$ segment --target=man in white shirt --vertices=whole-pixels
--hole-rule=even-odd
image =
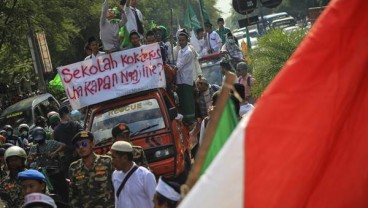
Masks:
[[[210,22],[206,22],[205,25],[205,30],[207,33],[207,35],[209,43],[209,47],[208,52],[209,54],[214,53],[219,53],[222,46],[222,40],[218,33],[212,30],[212,25]]]
[[[118,141],[113,144],[111,148],[112,164],[116,169],[112,175],[112,181],[114,186],[115,194],[115,208],[153,208],[153,199],[155,192],[156,183],[155,176],[150,171],[145,168],[141,166],[137,166],[133,161],[133,149],[130,143],[123,141]]]
[[[130,33],[133,31],[135,31],[139,33],[141,39],[143,39],[143,35],[144,31],[143,26],[143,16],[140,10],[136,8],[138,0],[128,0],[126,4],[124,9],[127,19],[127,23],[125,24],[129,33]]]
[[[179,99],[179,111],[183,116],[183,123],[190,124],[194,121],[195,117],[195,105],[193,89],[193,71],[195,67],[195,56],[193,52],[191,47],[188,46],[189,38],[189,33],[184,29],[180,29],[178,37],[179,41],[180,49],[178,53],[177,63],[175,68],[177,72],[176,78],[177,88],[177,92]]]
[[[91,55],[87,56],[84,60],[95,59],[100,56],[105,54],[105,52],[103,52],[99,51],[99,44],[96,38],[94,37],[90,37],[88,40],[88,46],[91,51]]]

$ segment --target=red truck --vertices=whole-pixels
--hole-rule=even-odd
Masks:
[[[176,118],[178,114],[177,109],[174,102],[164,89],[152,89],[117,98],[93,105],[89,107],[87,115],[86,129],[92,132],[95,137],[95,152],[99,154],[105,154],[110,148],[112,144],[111,128],[118,123],[125,123],[129,126],[131,133],[131,140],[134,145],[140,146],[144,149],[150,168],[157,177],[163,175],[167,177],[180,178],[188,173],[191,162],[189,144],[189,133],[181,121]]]

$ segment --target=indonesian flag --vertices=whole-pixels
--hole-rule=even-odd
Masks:
[[[288,208],[304,207],[313,208],[325,208],[368,207],[368,6],[368,0],[333,0],[295,52],[258,101],[257,106],[251,116],[242,120],[212,162],[179,207],[222,207],[273,208],[277,207]]]

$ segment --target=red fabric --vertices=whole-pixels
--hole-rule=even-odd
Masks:
[[[368,0],[333,0],[313,27],[305,39],[261,97],[246,129],[245,160],[245,208],[272,208],[276,207],[289,208],[305,207],[316,208],[351,208],[368,207]]]

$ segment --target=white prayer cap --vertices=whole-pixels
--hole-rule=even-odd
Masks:
[[[50,197],[44,194],[38,193],[32,193],[25,196],[25,202],[23,207],[27,208],[28,206],[34,203],[42,203],[48,205],[49,205],[54,208],[56,208],[57,207],[53,199]]]
[[[181,197],[180,193],[180,185],[174,182],[166,182],[160,177],[156,188],[156,192],[160,193],[160,194],[169,199],[173,201],[180,201]],[[175,190],[173,186],[177,186],[178,191]]]

